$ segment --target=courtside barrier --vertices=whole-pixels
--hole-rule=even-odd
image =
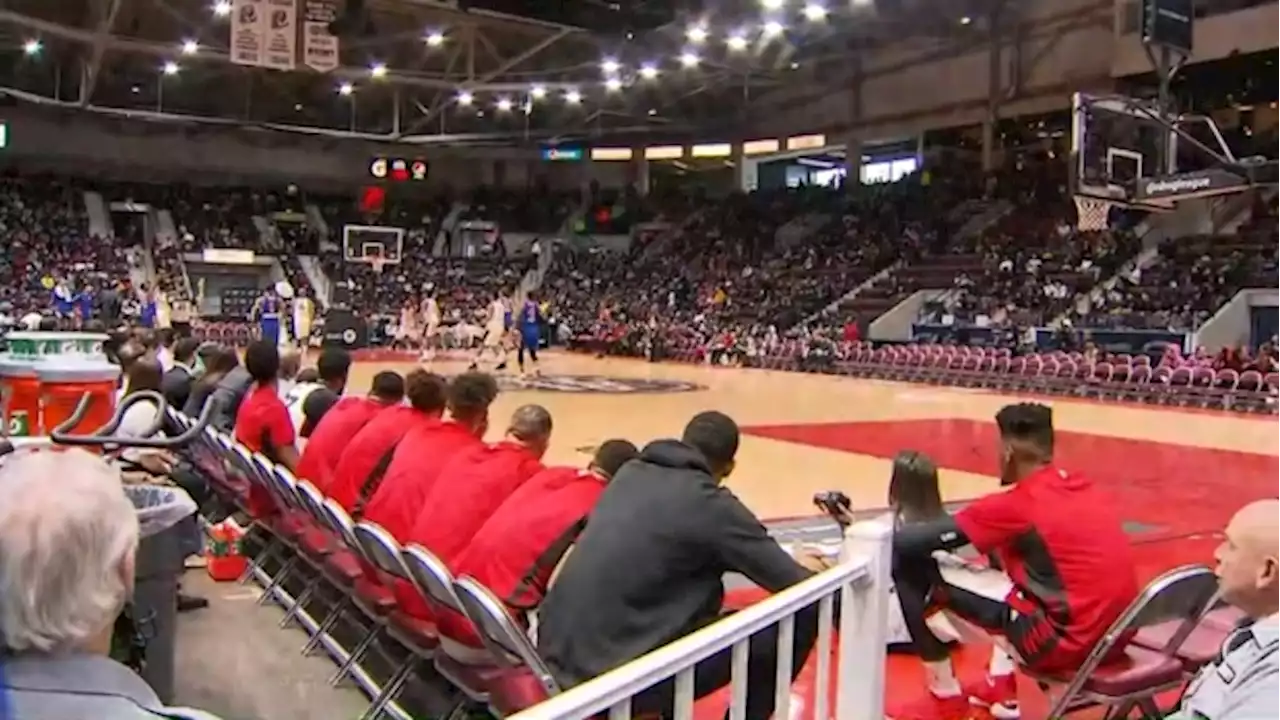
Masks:
[[[585,720],[607,711],[610,720],[632,718],[631,697],[665,680],[675,677],[674,720],[693,720],[694,670],[698,663],[728,648],[732,648],[732,678],[728,719],[741,720],[746,716],[748,641],[754,633],[778,625],[776,718],[792,718],[790,677],[795,613],[819,602],[819,629],[816,647],[816,675],[812,711],[801,716],[818,720],[872,720],[884,717],[884,675],[890,587],[891,527],[876,523],[860,523],[848,530],[840,564],[705,628],[513,716],[510,720]],[[832,672],[833,610],[837,593],[841,599],[836,670]],[[828,707],[834,681],[835,715]]]

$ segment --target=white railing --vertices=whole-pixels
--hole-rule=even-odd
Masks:
[[[727,649],[733,654],[729,720],[744,719],[747,696],[753,689],[747,686],[748,642],[755,633],[778,626],[777,678],[774,718],[792,717],[790,682],[795,631],[796,613],[818,602],[818,631],[816,645],[816,680],[812,702],[812,720],[877,720],[884,717],[884,685],[890,587],[891,529],[876,523],[859,523],[847,533],[841,564],[715,623],[514,716],[511,720],[584,720],[607,711],[611,720],[632,718],[631,698],[666,679],[675,678],[674,719],[693,719],[694,673],[697,664]],[[836,669],[831,665],[836,595],[841,598]],[[833,682],[837,690],[834,716],[828,707]]]

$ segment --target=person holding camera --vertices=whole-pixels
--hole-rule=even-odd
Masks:
[[[718,620],[723,615],[724,573],[739,572],[768,591],[777,592],[803,581],[828,565],[823,555],[803,550],[794,559],[770,535],[753,513],[721,483],[732,473],[740,436],[736,422],[720,412],[703,412],[689,421],[680,440],[660,440],[650,443],[637,458],[622,466],[602,493],[572,551],[566,557],[539,611],[538,649],[562,684],[573,687]],[[747,720],[766,720],[774,709],[779,628],[775,626],[753,635],[749,642]],[[694,695],[701,698],[730,682],[733,653],[728,649],[697,664]],[[802,669],[817,637],[817,603],[795,615],[792,678]],[[674,681],[662,682],[632,697],[632,710],[636,715],[668,712],[673,703]]]

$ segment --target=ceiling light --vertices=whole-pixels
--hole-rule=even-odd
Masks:
[[[189,39],[183,41],[181,48],[183,54],[188,55],[192,55],[198,52],[199,47],[197,41]]]
[[[700,44],[706,40],[708,35],[708,32],[704,25],[693,25],[686,32],[686,36],[689,41],[695,44]]]
[[[615,77],[611,77],[606,80],[605,85],[606,89],[612,92],[616,92],[622,88],[622,81]]]
[[[569,90],[564,95],[564,99],[567,103],[572,105],[580,103],[582,99],[582,96],[580,92],[576,90]]]
[[[547,91],[545,87],[541,85],[533,85],[530,90],[530,97],[533,99],[541,99],[545,97],[547,93]]]
[[[972,18],[968,16],[963,16],[960,20],[961,25],[968,25],[972,22]]]
[[[38,54],[42,48],[42,43],[36,39],[32,39],[26,41],[23,45],[23,52],[29,56]]]
[[[763,34],[768,37],[776,36],[782,33],[785,28],[781,23],[775,20],[769,20],[762,27]]]
[[[424,39],[427,45],[433,47],[437,47],[443,44],[445,40],[445,35],[438,31],[432,31],[426,35]]]
[[[765,10],[780,10],[785,4],[785,0],[761,0],[761,4]]]
[[[348,82],[344,82],[339,85],[337,91],[339,95],[346,96],[350,96],[354,91],[354,87],[352,83]]]
[[[683,66],[689,68],[694,67],[699,64],[700,59],[697,54],[689,51],[686,51],[680,55],[680,62]]]
[[[658,111],[654,108],[650,108],[647,112],[648,117],[649,116],[656,116]]]
[[[471,105],[474,100],[474,97],[472,93],[467,91],[463,91],[457,94],[457,101],[459,105],[466,106]]]
[[[602,61],[601,66],[602,71],[607,74],[613,74],[618,72],[620,68],[618,61],[612,58],[607,58]]]
[[[498,111],[505,112],[510,111],[512,107],[512,100],[505,98],[500,98],[496,103],[496,108]]]
[[[748,45],[748,40],[742,33],[735,33],[727,38],[726,43],[729,49],[735,51],[745,50]]]
[[[232,3],[228,0],[218,0],[212,5],[212,10],[215,15],[219,17],[225,17],[231,14],[232,8]]]
[[[387,72],[387,66],[383,63],[378,62],[370,66],[370,75],[375,78],[382,78],[386,76]]]
[[[168,61],[162,67],[162,72],[166,75],[170,76],[175,75],[179,72],[179,66],[176,62]]]
[[[299,103],[294,104],[294,110],[299,112],[303,110],[303,105]]]
[[[803,10],[803,15],[807,20],[815,22],[825,19],[827,12],[825,7],[817,3],[808,3]]]
[[[640,67],[639,72],[640,76],[645,79],[655,79],[659,74],[659,70],[657,66],[651,63],[646,63]]]

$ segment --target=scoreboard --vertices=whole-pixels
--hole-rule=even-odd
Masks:
[[[368,169],[370,178],[377,182],[419,182],[428,180],[429,166],[426,160],[419,158],[376,156],[370,160]]]

